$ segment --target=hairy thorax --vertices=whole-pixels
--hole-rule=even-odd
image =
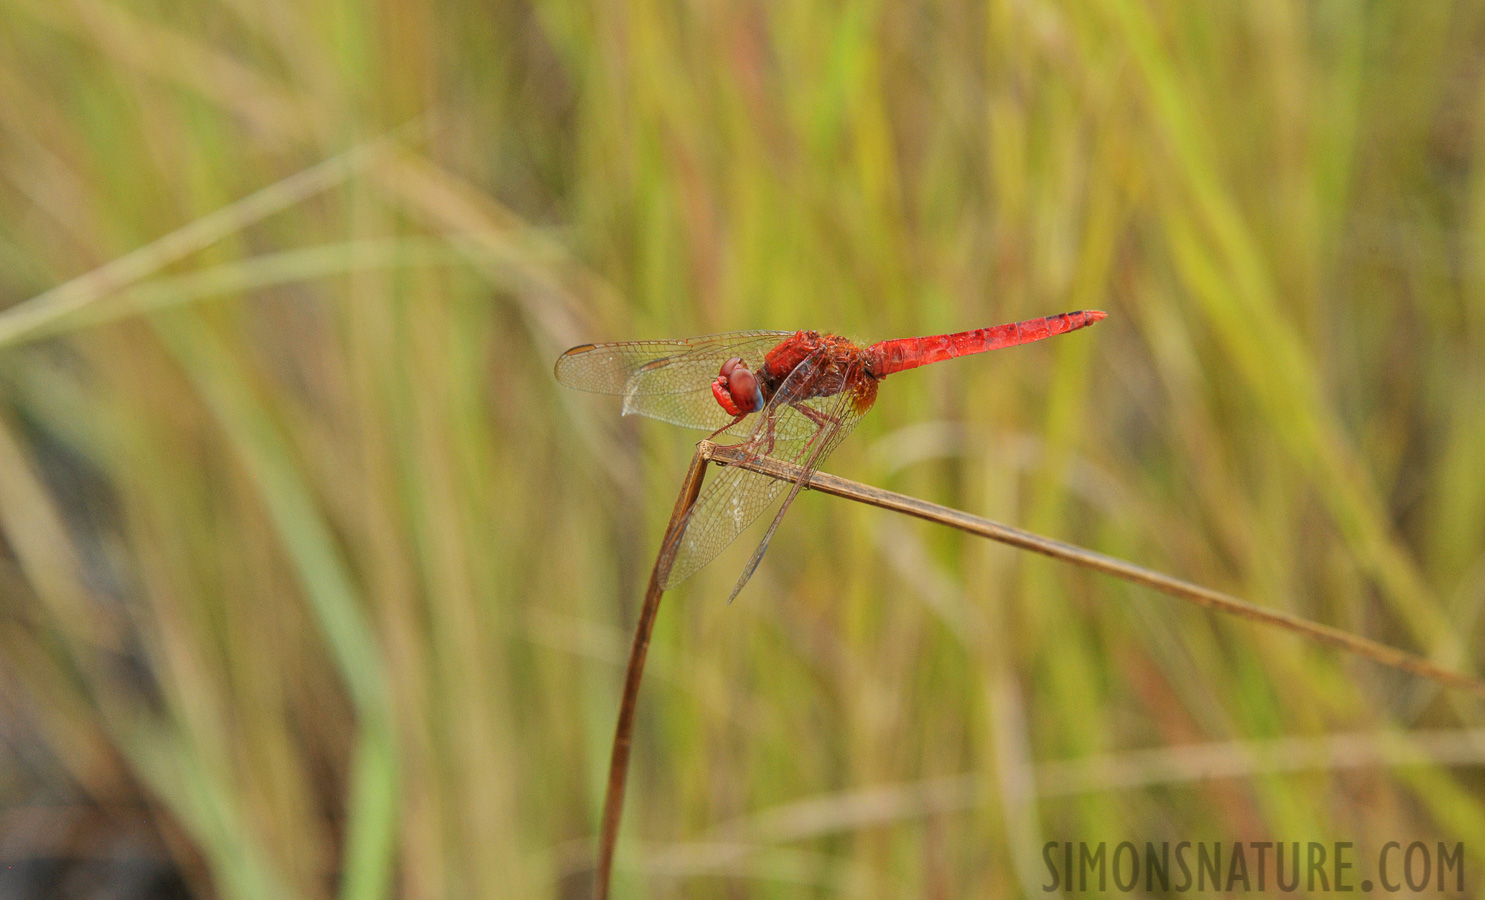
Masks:
[[[844,337],[812,331],[799,331],[767,353],[760,375],[769,395],[780,386],[799,365],[812,358],[816,359],[814,370],[802,386],[800,400],[836,395],[846,389],[855,389],[869,395],[864,399],[869,403],[875,395],[876,379],[868,372],[866,350]]]

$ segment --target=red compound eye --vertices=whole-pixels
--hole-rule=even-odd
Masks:
[[[745,366],[737,365],[727,372],[728,392],[740,411],[755,412],[763,408],[763,400],[757,379]],[[729,367],[724,366],[724,371]]]
[[[730,376],[735,368],[741,365],[742,360],[738,357],[733,357],[726,361],[721,367],[719,374],[724,377]]]

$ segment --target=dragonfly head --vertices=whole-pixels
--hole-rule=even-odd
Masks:
[[[724,362],[712,386],[713,394],[720,406],[730,415],[738,416],[759,411],[765,406],[759,380],[737,356]]]

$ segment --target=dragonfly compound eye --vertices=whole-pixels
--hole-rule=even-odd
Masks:
[[[720,368],[719,374],[725,378],[730,376],[732,373],[742,362],[741,357],[734,357],[727,360]]]
[[[754,412],[763,409],[764,403],[758,380],[750,370],[739,364],[727,372],[728,392],[739,410],[746,412]]]

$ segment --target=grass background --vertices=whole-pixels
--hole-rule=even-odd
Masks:
[[[1028,527],[1477,670],[1485,589],[1485,80],[1485,5],[1478,3],[1064,3],[605,4],[94,0],[0,0],[0,831],[0,860],[73,895],[126,896],[132,864],[154,861],[197,897],[583,896],[625,652],[644,578],[696,433],[618,418],[616,403],[561,392],[549,366],[569,344],[753,328],[819,328],[871,339],[958,330],[1079,308],[1106,308],[1109,320],[1072,337],[896,376],[829,470]],[[619,862],[620,897],[985,896],[1040,892],[1046,840],[1354,840],[1360,877],[1384,841],[1464,841],[1471,873],[1485,863],[1479,706],[1281,635],[881,512],[806,494],[738,603],[720,604],[747,550],[737,547],[666,600],[652,652]]]

